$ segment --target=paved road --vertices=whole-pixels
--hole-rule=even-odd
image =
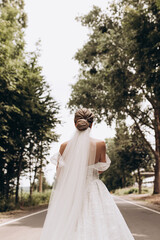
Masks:
[[[160,240],[160,212],[155,211],[151,209],[151,210],[145,208],[145,207],[138,205],[134,201],[132,205],[130,202],[116,197],[115,200],[128,225],[133,235],[136,240]]]
[[[145,209],[144,208],[137,205],[135,205],[123,200],[116,197],[115,200],[127,223],[130,229],[134,236],[135,240],[160,240],[160,214],[156,213],[156,212]],[[42,211],[40,212],[24,218],[20,218],[19,220],[3,226],[0,226],[0,240],[39,240],[41,231],[46,214],[46,211]]]

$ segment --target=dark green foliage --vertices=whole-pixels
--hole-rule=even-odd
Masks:
[[[125,188],[125,187],[133,185],[133,184],[135,180],[133,176],[133,171],[137,170],[138,169],[145,169],[145,171],[152,170],[153,168],[153,162],[151,154],[147,147],[142,143],[141,138],[140,138],[136,135],[137,133],[132,128],[132,133],[129,133],[129,131],[125,123],[118,123],[116,130],[116,135],[114,139],[107,139],[107,151],[109,156],[111,160],[111,165],[109,169],[104,173],[102,175],[102,179],[105,183],[107,186],[109,190],[115,190],[118,188]]]
[[[32,198],[30,198],[30,194],[26,192],[22,192],[19,197],[19,205],[21,208],[22,209],[24,208],[38,206],[43,205],[47,205],[49,202],[51,191],[52,190],[47,190],[42,193],[40,193],[36,191],[33,192]],[[0,212],[4,212],[8,211],[15,210],[14,198],[12,197],[11,196],[9,200],[3,199],[1,197],[0,202]]]
[[[51,192],[51,190],[47,190],[42,193],[37,192],[33,192],[32,199],[31,199],[29,194],[27,193],[22,193],[21,197],[20,198],[20,202],[19,202],[22,207],[38,206],[41,205],[48,204]]]
[[[9,199],[11,195],[15,194],[15,200],[18,204],[19,181],[21,176],[28,172],[36,174],[38,170],[45,166],[46,162],[46,158],[51,141],[57,141],[58,137],[54,130],[56,125],[59,121],[56,116],[58,112],[59,107],[50,94],[50,89],[45,80],[42,74],[42,69],[38,63],[38,52],[28,53],[25,52],[24,32],[26,25],[26,15],[24,11],[24,4],[23,0],[19,1],[3,1],[0,5],[0,197],[3,199]]]
[[[128,194],[137,193],[138,191],[139,190],[135,188],[131,188],[129,191],[124,193],[124,194]]]
[[[90,33],[87,43],[76,53],[75,58],[81,66],[80,72],[78,80],[72,87],[72,91],[68,106],[72,109],[84,106],[92,109],[98,121],[104,120],[109,124],[116,120],[123,120],[129,117],[134,123],[134,128],[136,128],[142,141],[150,150],[155,161],[155,178],[154,193],[160,193],[160,79],[160,8],[156,0],[148,1],[121,0],[118,4],[112,4],[106,12],[102,12],[100,8],[94,7],[90,13],[82,17],[78,18],[82,24],[90,29]],[[155,135],[155,149],[148,139],[147,134]]]

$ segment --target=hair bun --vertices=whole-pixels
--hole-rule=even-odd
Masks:
[[[92,111],[86,108],[81,108],[83,109],[80,109],[76,111],[74,119],[75,125],[79,131],[83,131],[87,129],[89,127],[91,128],[93,121],[94,116],[92,112],[90,112]]]
[[[89,126],[89,124],[87,120],[85,119],[78,119],[76,123],[76,127],[79,131],[83,131],[87,129]]]

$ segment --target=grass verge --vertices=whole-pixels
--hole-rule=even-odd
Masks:
[[[138,188],[136,187],[125,187],[127,188],[117,189],[113,192],[115,193],[113,194],[121,196],[124,195],[135,194],[139,195],[138,192]],[[142,193],[140,194],[152,194],[153,190],[154,189],[150,188],[144,187],[146,188],[142,188]]]
[[[160,208],[160,194],[153,194],[153,188],[142,188],[142,194],[138,194],[138,188],[134,187],[126,187],[128,188],[119,189],[115,190],[114,194],[118,196],[120,196],[125,199],[137,201],[140,201],[144,203],[151,204]]]
[[[41,193],[34,191],[31,198],[29,194],[30,193],[24,193],[19,196],[19,201],[18,205],[15,205],[14,198],[15,197],[9,197],[11,198],[7,200],[1,199],[0,200],[0,212],[4,212],[13,210],[17,209],[21,209],[38,206],[45,205],[47,205],[49,202],[51,191],[52,190],[47,190]]]

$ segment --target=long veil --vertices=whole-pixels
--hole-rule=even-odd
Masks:
[[[77,130],[72,138],[68,143],[62,155],[58,154],[64,163],[64,166],[61,168],[53,194],[50,199],[48,211],[43,228],[40,240],[73,240],[75,232],[77,220],[82,208],[82,204],[85,192],[85,187],[87,171],[89,154],[90,148],[90,127],[86,130],[81,132]]]

